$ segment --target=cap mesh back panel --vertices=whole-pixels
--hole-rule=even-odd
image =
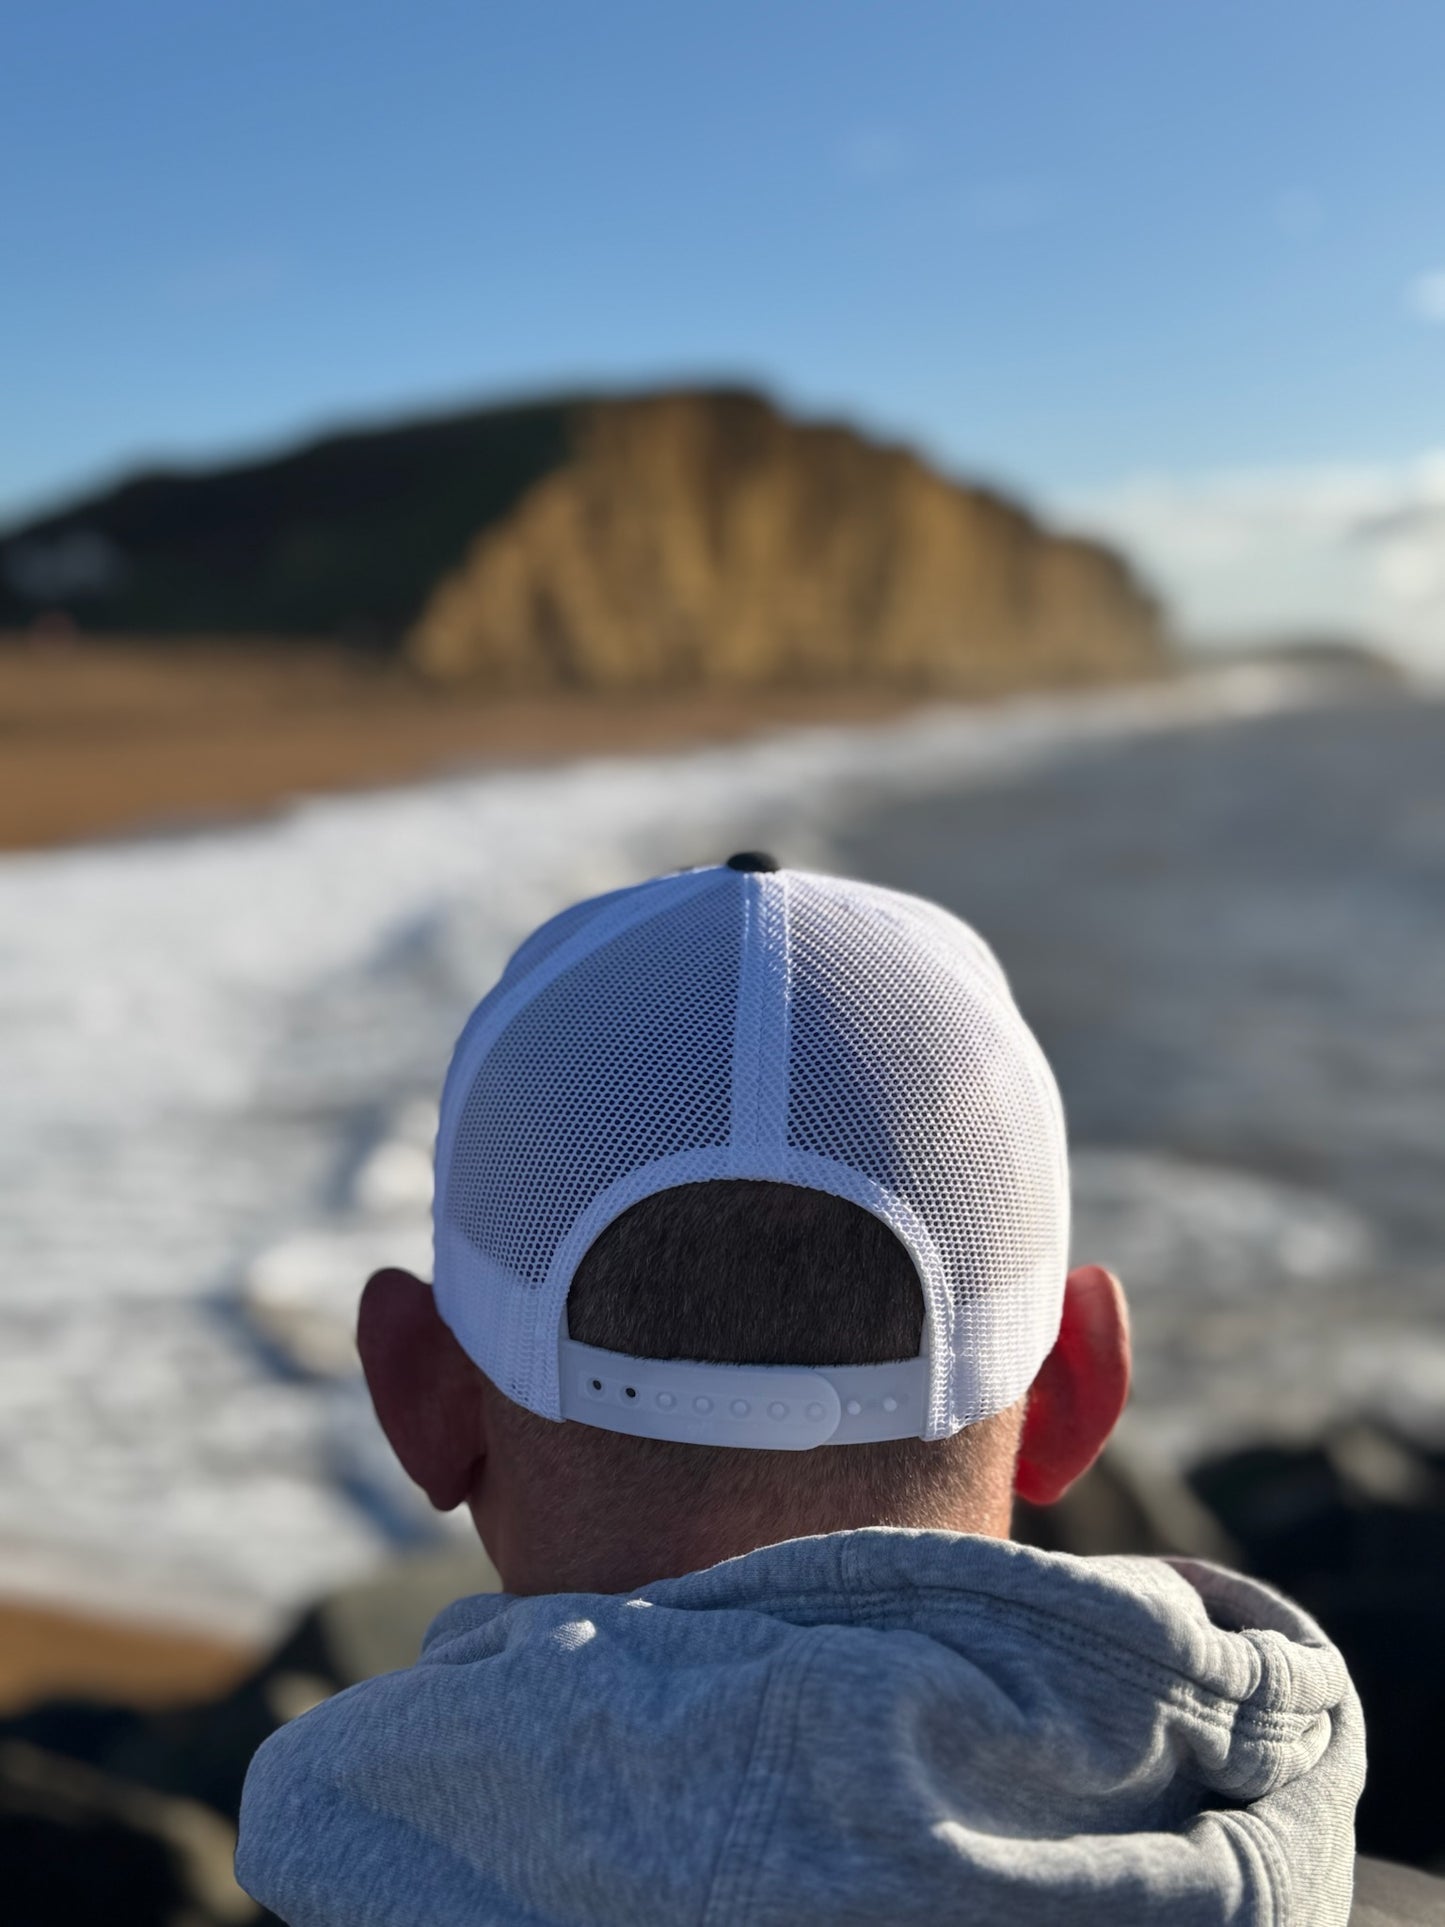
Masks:
[[[839,887],[870,909],[879,918],[903,931],[910,942],[932,940],[947,953],[952,953],[954,968],[964,959],[1012,1002],[1007,981],[994,953],[975,930],[937,903],[883,887],[850,882],[833,886],[835,895]]]
[[[1008,995],[996,962],[972,932],[937,913],[915,917],[897,895],[880,906],[874,892],[794,874],[789,891],[790,1012],[788,1141],[796,1149],[844,1162],[908,1203],[928,1227],[941,1257],[946,1316],[955,1352],[964,1355],[977,1390],[950,1392],[951,1410],[931,1414],[931,1430],[949,1430],[1013,1401],[1025,1389],[1056,1331],[1069,1234],[1063,1120],[1051,1072]]]
[[[740,907],[735,889],[706,888],[604,942],[523,1006],[488,1051],[465,1098],[445,1182],[443,1213],[483,1258],[489,1290],[526,1293],[540,1288],[562,1237],[596,1196],[622,1176],[661,1157],[727,1145],[730,1125],[731,1075],[741,956]],[[501,1363],[500,1380],[524,1404],[535,1398],[536,1359],[521,1353]],[[555,1330],[538,1338],[555,1345]]]
[[[527,938],[469,1024],[453,1072],[467,1060],[466,1038],[486,1036],[485,1054],[448,1087],[443,1110],[456,1120],[438,1176],[438,1302],[480,1364],[516,1400],[557,1415],[556,1336],[570,1268],[608,1215],[657,1185],[745,1174],[823,1186],[879,1212],[914,1253],[925,1286],[933,1367],[926,1436],[940,1436],[1014,1401],[1026,1388],[1057,1332],[1069,1232],[1064,1120],[1052,1076],[986,943],[940,906],[871,885],[794,873],[686,872],[572,906]],[[553,978],[555,952],[574,940],[581,951]],[[745,913],[754,968],[743,973]],[[512,1013],[496,1032],[501,999]]]
[[[638,894],[635,888],[614,890],[573,904],[560,911],[527,936],[509,959],[496,990],[508,989],[523,976],[535,969],[562,943],[572,937],[590,920],[619,899]]]

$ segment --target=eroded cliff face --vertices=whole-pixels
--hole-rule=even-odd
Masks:
[[[907,451],[880,446],[844,429],[797,424],[750,395],[705,393],[579,404],[570,419],[572,456],[526,491],[507,514],[480,533],[460,566],[440,581],[406,639],[411,659],[437,679],[480,681],[500,688],[879,685],[962,692],[1147,674],[1164,660],[1158,609],[1119,556],[1099,545],[1047,534],[1027,514],[990,494],[950,483]]]

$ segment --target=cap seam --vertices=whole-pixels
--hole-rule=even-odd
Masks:
[[[782,1168],[787,1149],[788,1017],[786,884],[771,887],[767,873],[741,873],[744,886],[738,1002],[734,1033],[729,1143],[740,1176],[776,1163],[776,1180],[784,1182]]]

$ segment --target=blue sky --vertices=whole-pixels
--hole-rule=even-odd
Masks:
[[[0,149],[0,341],[7,377],[0,435],[0,515],[10,517],[137,463],[266,448],[325,425],[500,394],[698,376],[755,379],[795,404],[915,441],[954,471],[1002,481],[1057,515],[1117,534],[1141,551],[1198,627],[1385,622],[1409,603],[1416,642],[1445,629],[1445,376],[1445,8],[1436,0],[993,0],[993,4],[769,0],[715,6],[252,0],[53,1],[7,16]],[[1415,546],[1391,562],[1368,532],[1387,523]]]

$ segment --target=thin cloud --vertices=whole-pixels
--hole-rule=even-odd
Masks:
[[[1445,267],[1422,273],[1411,283],[1408,293],[1408,305],[1418,318],[1430,324],[1445,325]]]
[[[1146,475],[1060,503],[1057,510],[1072,525],[1119,543],[1162,591],[1182,634],[1197,641],[1220,642],[1350,635],[1436,674],[1445,672],[1445,455],[1445,448],[1400,465],[1356,464],[1184,476]]]

